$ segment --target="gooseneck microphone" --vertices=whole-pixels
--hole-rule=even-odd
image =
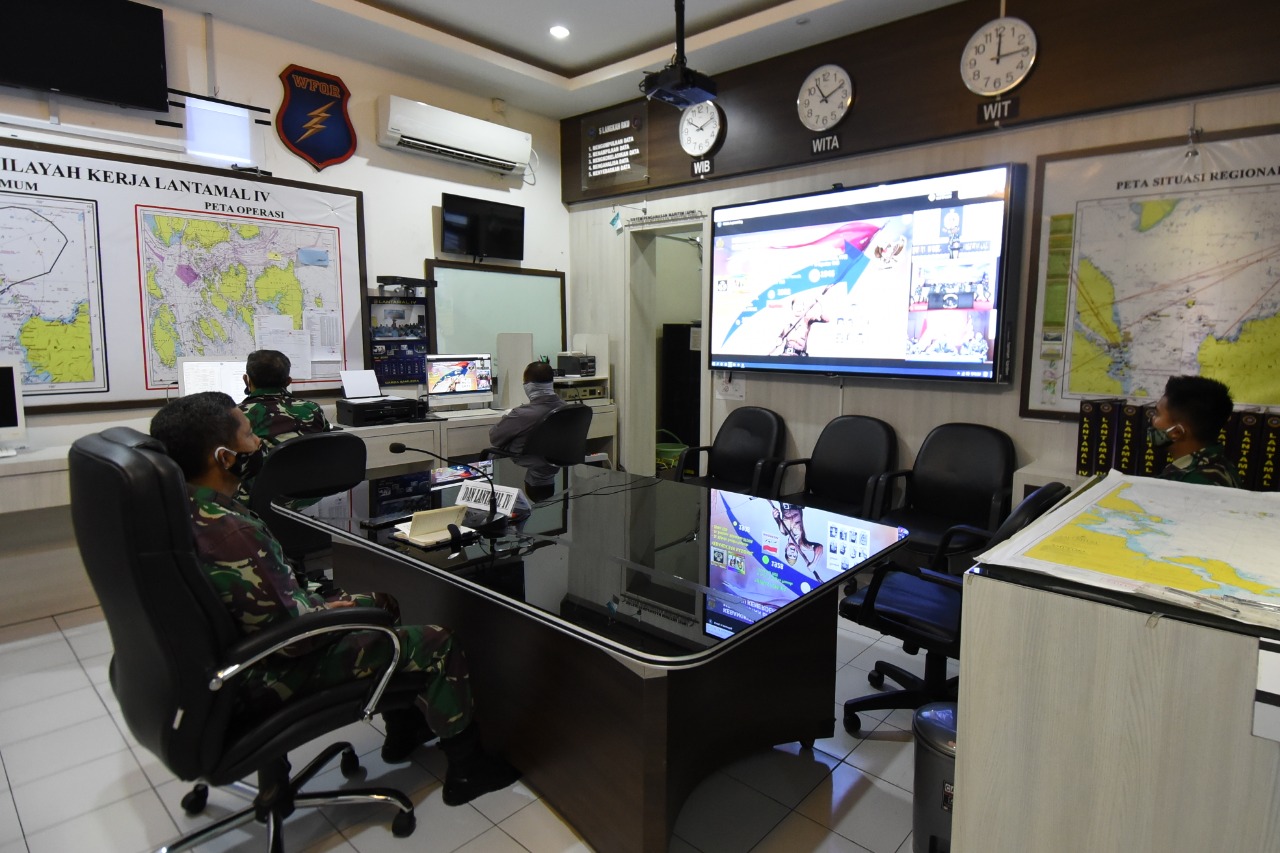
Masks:
[[[426,449],[411,447],[399,442],[393,442],[388,445],[388,450],[394,454],[401,454],[407,451],[412,451],[424,454],[443,462],[448,466],[461,465],[478,474],[488,482],[490,491],[489,500],[489,518],[482,524],[487,529],[498,517],[496,494],[496,489],[491,474],[483,469],[468,463],[455,463],[446,458]]]

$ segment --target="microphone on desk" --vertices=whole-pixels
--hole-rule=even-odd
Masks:
[[[401,454],[407,451],[412,451],[422,453],[451,466],[457,464],[477,473],[488,482],[490,491],[489,500],[489,516],[481,526],[486,532],[481,535],[494,535],[489,528],[495,521],[499,520],[498,516],[495,484],[490,473],[479,467],[466,463],[455,463],[446,458],[426,449],[411,447],[399,442],[393,442],[388,445],[388,450],[394,454]],[[502,521],[502,529],[505,529],[506,522]]]

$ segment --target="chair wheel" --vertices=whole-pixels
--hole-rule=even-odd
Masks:
[[[185,813],[190,816],[196,815],[202,812],[205,808],[208,798],[208,786],[202,783],[199,783],[181,799],[181,805]]]
[[[410,836],[416,830],[416,817],[413,811],[411,810],[407,812],[398,812],[392,822],[392,832],[394,837],[401,838]]]
[[[352,748],[347,748],[342,753],[340,761],[340,771],[344,778],[350,779],[356,775],[361,769],[359,758]]]
[[[883,686],[885,678],[884,674],[878,670],[874,669],[868,673],[868,681],[871,686],[879,690]]]
[[[855,713],[845,715],[843,723],[846,732],[852,735],[856,735],[860,732],[861,726],[861,722],[859,716]]]

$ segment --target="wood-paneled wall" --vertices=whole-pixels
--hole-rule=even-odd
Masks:
[[[959,75],[960,60],[967,39],[982,24],[1000,13],[995,0],[967,1],[737,69],[714,74],[727,123],[727,138],[714,158],[715,178],[747,174],[972,135],[999,135],[978,120],[978,106],[987,100],[966,90]],[[1280,4],[1274,0],[1244,0],[1216,10],[1194,0],[1078,0],[1067,4],[1052,0],[1016,0],[1006,11],[1027,21],[1038,34],[1039,55],[1027,82],[1010,94],[1019,100],[1019,116],[1004,122],[1006,128],[1178,99],[1280,84],[1280,60],[1276,59],[1275,36],[1280,30]],[[690,160],[676,141],[679,111],[659,101],[637,106],[647,114],[647,179],[623,187],[582,188],[581,116],[561,121],[562,197],[567,204],[692,183]],[[854,78],[858,93],[852,112],[839,127],[840,150],[814,155],[811,143],[815,136],[798,122],[795,105],[798,90],[807,73],[827,61],[841,64]]]

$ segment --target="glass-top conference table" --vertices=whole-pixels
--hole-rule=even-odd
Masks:
[[[907,532],[868,521],[724,491],[587,466],[560,470],[551,486],[527,487],[532,507],[509,522],[423,549],[398,539],[392,525],[417,511],[454,505],[460,488],[438,482],[473,472],[432,468],[426,463],[376,470],[354,490],[292,515],[333,534],[335,581],[349,591],[384,591],[399,598],[405,624],[446,624],[460,637],[471,668],[484,740],[523,770],[527,781],[599,851],[664,851],[684,799],[703,777],[729,761],[765,746],[792,741],[808,744],[835,731],[836,607],[842,581],[897,549]],[[527,470],[506,459],[494,462],[493,478],[501,486],[524,487]],[[484,522],[488,511],[470,510],[464,524]]]

